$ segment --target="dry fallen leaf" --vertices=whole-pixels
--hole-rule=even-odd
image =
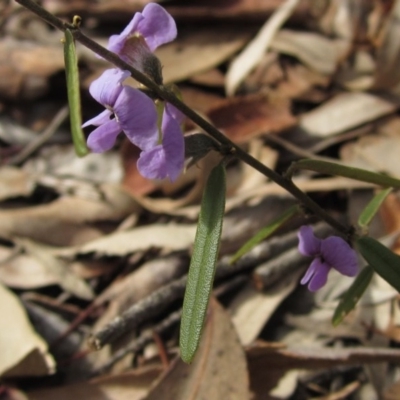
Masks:
[[[32,327],[30,323],[23,307],[16,296],[10,291],[0,284],[0,318],[2,322],[3,329],[0,330],[0,375],[17,377],[26,376],[39,376],[54,373],[55,367],[54,360],[47,350],[47,344],[37,334]]]
[[[297,286],[299,277],[303,271],[299,272],[288,276],[281,284],[275,285],[272,289],[262,292],[256,290],[252,284],[247,285],[235,298],[229,307],[232,317],[232,321],[239,336],[240,340],[243,345],[248,345],[254,341],[277,308],[281,303]]]
[[[208,116],[217,128],[221,129],[230,139],[238,143],[246,142],[251,138],[263,134],[282,131],[296,124],[297,120],[290,112],[290,102],[286,99],[268,96],[262,93],[231,98],[223,100],[218,104],[208,111]]]
[[[151,248],[156,248],[174,251],[186,249],[193,244],[196,227],[195,223],[191,225],[175,224],[154,224],[122,232],[116,232],[105,236],[78,247],[59,249],[53,249],[54,253],[59,255],[70,256],[77,254],[96,253],[97,255],[110,256],[122,256],[142,250],[147,250]]]
[[[179,358],[172,363],[166,373],[161,376],[159,381],[144,400],[195,400],[199,399],[216,400],[226,399],[233,400],[250,400],[249,384],[244,352],[239,342],[237,335],[228,315],[213,298],[210,303],[209,310],[200,346],[192,364],[186,364]]]
[[[6,166],[0,167],[0,201],[15,197],[24,196],[29,196],[33,191],[35,187],[35,183],[31,176],[26,172],[18,168]]]
[[[154,379],[158,376],[161,370],[159,366],[155,366],[132,371],[118,375],[102,377],[88,381],[66,386],[60,386],[55,388],[30,391],[27,393],[29,400],[69,400],[73,399],[86,400],[142,400],[144,396],[148,393],[149,388]]]
[[[398,107],[395,103],[370,93],[353,92],[339,94],[315,109],[307,113],[303,114],[300,118],[300,127],[311,135],[321,137],[326,137],[340,133],[365,123],[395,112]]]

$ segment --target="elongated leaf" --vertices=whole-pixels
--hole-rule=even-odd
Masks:
[[[86,139],[81,127],[82,126],[81,109],[81,105],[79,83],[78,64],[74,40],[70,30],[66,29],[65,33],[64,50],[64,57],[66,74],[68,98],[70,115],[70,124],[73,142],[74,144],[75,150],[78,156],[85,156],[89,151],[86,145]]]
[[[305,169],[336,176],[341,176],[361,181],[372,183],[386,187],[400,187],[400,180],[388,176],[383,174],[376,173],[358,168],[350,167],[334,163],[319,160],[305,159],[306,160],[301,160],[295,163],[290,167],[288,172],[291,173],[299,169]]]
[[[370,266],[366,266],[358,275],[348,290],[344,295],[340,301],[334,313],[332,320],[332,324],[335,326],[339,325],[347,314],[354,308],[368,286],[372,278],[374,271]]]
[[[297,205],[291,207],[275,219],[269,224],[258,232],[239,249],[231,258],[230,263],[234,263],[258,244],[276,231],[282,225],[299,211],[299,207]]]
[[[392,252],[386,247],[373,238],[367,237],[362,237],[357,240],[357,245],[362,255],[372,268],[384,279],[398,291],[400,292],[400,257]]]
[[[367,227],[379,209],[381,205],[386,198],[392,190],[392,187],[387,189],[383,190],[376,194],[373,198],[367,205],[361,213],[358,220],[359,227]]]
[[[221,234],[225,204],[225,197],[226,187],[224,166],[221,164],[213,169],[208,179],[207,183],[203,196],[191,262],[189,270],[186,290],[184,299],[180,335],[180,350],[182,360],[188,363],[192,361],[199,344],[208,304],[213,284]]]

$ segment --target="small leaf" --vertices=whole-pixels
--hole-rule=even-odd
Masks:
[[[65,29],[64,54],[64,58],[66,74],[68,99],[70,115],[70,124],[73,142],[77,155],[81,157],[86,155],[89,151],[86,144],[86,139],[81,127],[82,126],[80,94],[79,83],[78,64],[74,40],[70,29]]]
[[[226,187],[224,166],[220,164],[211,171],[203,196],[197,229],[194,244],[193,253],[190,265],[186,290],[184,299],[180,335],[180,350],[182,360],[188,363],[192,361],[198,347],[202,331],[213,284],[221,235],[225,203]]]
[[[400,187],[400,180],[391,177],[386,175],[373,172],[357,168],[346,166],[338,164],[319,160],[305,159],[292,164],[288,171],[288,175],[292,175],[296,170],[305,169],[336,176],[341,176],[361,181],[372,183],[386,187],[392,186],[395,187]]]
[[[392,187],[387,189],[383,190],[376,194],[373,198],[367,205],[361,213],[358,220],[358,225],[363,228],[363,227],[367,227],[379,209],[383,202],[392,190]]]
[[[231,265],[232,264],[242,257],[263,240],[270,236],[272,234],[281,226],[294,215],[299,212],[299,208],[297,205],[291,207],[275,219],[269,223],[266,227],[263,228],[257,233],[249,240],[234,254],[230,260]]]
[[[367,237],[362,237],[357,240],[357,245],[362,255],[372,268],[384,279],[398,291],[400,292],[400,257],[392,252],[386,247],[373,238]]]
[[[374,270],[368,265],[357,276],[348,290],[344,295],[340,301],[334,313],[332,320],[332,324],[335,326],[339,325],[347,314],[354,308],[368,286],[373,276]]]

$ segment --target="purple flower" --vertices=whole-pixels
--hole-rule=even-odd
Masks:
[[[118,35],[112,35],[109,40],[108,49],[113,52],[118,54],[124,60],[143,72],[148,73],[153,77],[158,71],[151,71],[157,69],[161,69],[157,58],[152,54],[156,48],[175,39],[177,35],[177,29],[174,19],[160,6],[154,3],[150,3],[145,6],[142,13],[137,12],[122,33]]]
[[[356,275],[358,271],[358,265],[356,253],[345,240],[337,236],[331,236],[325,239],[320,239],[315,237],[311,227],[307,226],[302,226],[298,234],[299,240],[298,250],[299,249],[300,254],[314,258],[301,281],[301,284],[308,284],[309,291],[317,291],[326,284],[329,271],[332,267],[344,275],[352,277]]]
[[[86,122],[83,127],[91,125],[98,126],[95,130],[91,132],[87,140],[88,147],[94,152],[98,153],[106,151],[112,148],[119,133],[123,130],[129,140],[143,150],[152,148],[158,139],[157,114],[153,101],[143,93],[136,89],[122,84],[123,80],[130,76],[130,72],[121,70],[116,68],[107,70],[96,80],[91,84],[89,90],[92,97],[106,108],[103,112]]]
[[[164,179],[168,177],[171,181],[175,181],[183,169],[184,163],[184,138],[180,128],[180,124],[185,117],[175,107],[167,103],[164,109],[161,127],[162,139],[161,143],[149,149],[142,152],[138,161],[138,169],[141,175],[149,179]]]
[[[130,76],[130,72],[117,69],[111,69],[105,71],[99,78],[92,83],[89,90],[92,96],[107,109],[87,122],[82,126],[94,125],[98,127],[89,136],[87,140],[88,147],[94,152],[98,153],[106,151],[112,148],[119,133],[123,131],[131,142],[142,150],[138,163],[139,172],[148,179],[164,179],[168,177],[171,181],[175,181],[183,169],[184,161],[184,138],[180,126],[184,116],[174,107],[170,104],[166,104],[163,114],[160,131],[157,122],[157,112],[154,102],[146,95],[138,90],[123,84],[123,80]]]

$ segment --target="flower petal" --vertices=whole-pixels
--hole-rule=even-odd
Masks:
[[[143,151],[140,155],[137,165],[139,171],[142,176],[148,179],[156,179],[161,180],[166,178],[168,173],[166,162],[166,157],[164,149],[162,145],[158,145],[150,150]]]
[[[312,228],[309,226],[305,225],[300,228],[298,235],[299,240],[298,249],[302,255],[314,257],[320,254],[321,239],[315,237]]]
[[[89,120],[82,125],[82,128],[84,128],[90,125],[99,126],[108,122],[109,121],[112,114],[112,113],[110,110],[106,109],[95,117]]]
[[[167,113],[172,117],[180,124],[183,122],[186,117],[183,113],[170,103],[166,103],[166,104],[165,108]]]
[[[138,168],[141,175],[149,179],[164,179],[168,177],[171,181],[176,180],[182,171],[184,164],[184,138],[178,123],[169,112],[167,106],[164,110],[162,125],[162,129],[163,137],[162,144],[141,153],[138,163]]]
[[[128,86],[124,86],[114,106],[114,111],[122,129],[130,141],[141,149],[144,150],[150,149],[156,146],[158,141],[157,113],[153,101],[145,94],[138,90]]]
[[[151,51],[153,51],[158,47],[175,39],[177,35],[177,30],[175,22],[171,15],[162,7],[154,2],[147,4],[142,13],[144,17],[139,23],[137,30],[145,39]]]
[[[302,279],[300,283],[303,284],[307,284],[309,281],[308,289],[314,292],[320,289],[326,284],[328,275],[330,268],[328,264],[321,261],[320,258],[315,258],[310,265],[305,275]]]
[[[121,132],[121,128],[115,119],[112,119],[97,128],[88,136],[87,143],[88,146],[93,152],[98,153],[104,152],[111,149],[115,143],[117,136]]]
[[[113,108],[116,101],[122,89],[121,82],[125,79],[130,75],[129,71],[124,71],[117,68],[113,68],[105,71],[99,78],[92,82],[89,89],[90,93],[95,100],[106,107]]]
[[[125,42],[129,36],[134,34],[137,30],[138,25],[140,21],[144,19],[144,17],[141,12],[137,12],[129,23],[123,31],[118,35],[112,35],[109,39],[108,46],[107,44],[107,49],[118,54],[121,52],[125,44]]]
[[[332,267],[339,271],[341,274],[352,277],[357,275],[358,271],[358,262],[356,253],[345,240],[337,236],[331,236],[321,241],[321,255],[326,262]]]

